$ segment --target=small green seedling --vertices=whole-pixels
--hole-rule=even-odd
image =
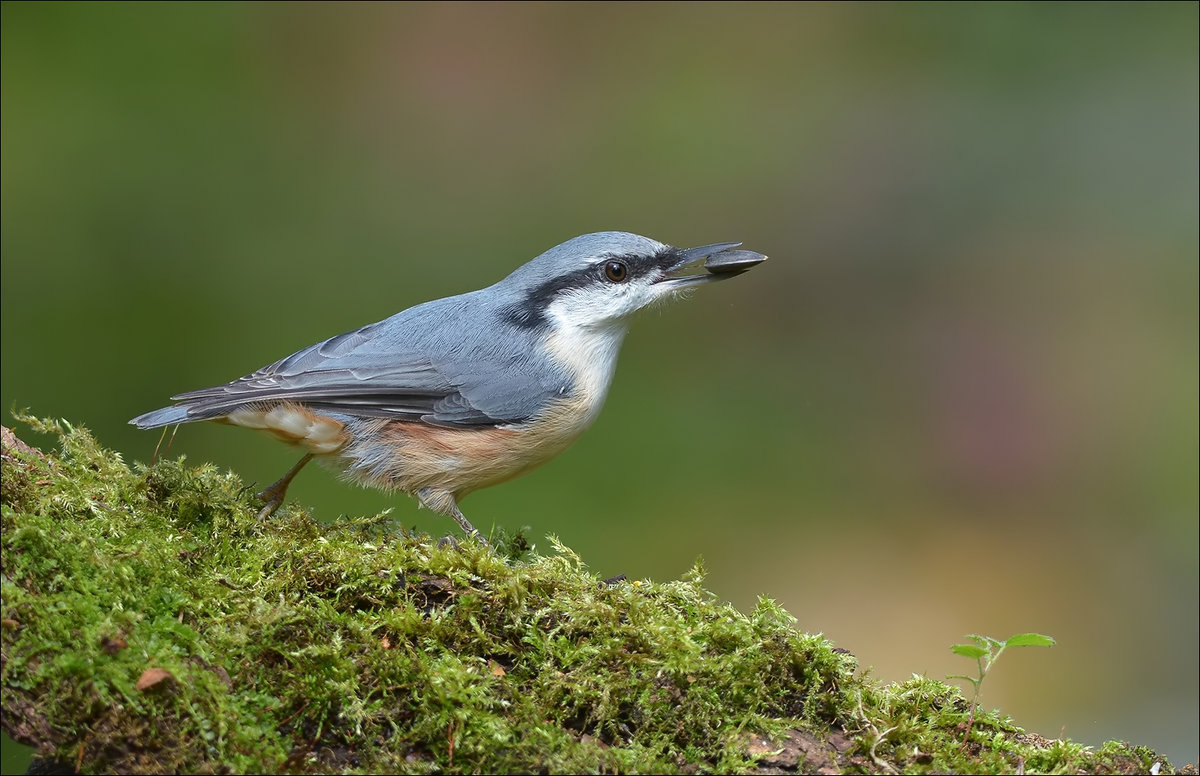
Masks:
[[[966,637],[975,643],[951,645],[953,653],[977,660],[978,676],[974,677],[966,675],[951,675],[946,678],[960,678],[971,682],[974,691],[969,719],[963,743],[967,743],[973,726],[980,696],[981,686],[989,671],[1004,650],[1009,647],[1026,646],[1052,646],[1056,643],[1052,637],[1036,633],[1024,633],[1014,635],[1003,641],[986,636],[971,634]]]

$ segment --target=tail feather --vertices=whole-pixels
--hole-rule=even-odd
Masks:
[[[201,419],[194,417],[189,417],[188,407],[177,405],[159,409],[136,417],[128,422],[142,429],[148,429],[178,424]]]

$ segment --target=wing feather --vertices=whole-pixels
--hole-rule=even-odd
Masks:
[[[386,320],[321,341],[230,383],[182,393],[172,397],[178,404],[137,417],[131,422],[143,428],[218,418],[246,405],[277,402],[295,402],[326,412],[369,417],[388,417],[454,427],[487,427],[527,421],[553,396],[564,392],[564,374],[537,353],[522,352],[515,340],[496,328],[509,325],[500,320],[471,321],[477,311],[453,297],[412,308]],[[481,326],[497,336],[468,340],[473,346],[454,339],[451,333],[477,330]]]

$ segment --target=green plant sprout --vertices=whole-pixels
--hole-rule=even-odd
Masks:
[[[989,671],[1004,650],[1009,647],[1026,646],[1053,646],[1056,642],[1051,636],[1035,633],[1023,633],[1014,635],[1003,641],[990,637],[970,633],[966,638],[975,643],[951,645],[951,649],[954,653],[977,661],[978,676],[974,677],[966,675],[949,675],[949,679],[961,678],[970,682],[974,689],[968,724],[963,741],[964,747],[968,741],[974,724],[981,691],[981,686]]]

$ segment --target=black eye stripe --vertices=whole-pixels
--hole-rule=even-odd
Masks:
[[[542,326],[546,323],[545,311],[555,298],[563,293],[599,284],[625,283],[648,274],[666,271],[680,261],[676,249],[667,249],[653,256],[637,255],[611,255],[598,257],[589,265],[563,275],[549,279],[527,292],[522,300],[507,306],[502,312],[503,317],[509,322],[521,328],[530,329]],[[626,266],[626,278],[622,281],[612,281],[607,277],[605,269],[608,263],[621,262]]]

